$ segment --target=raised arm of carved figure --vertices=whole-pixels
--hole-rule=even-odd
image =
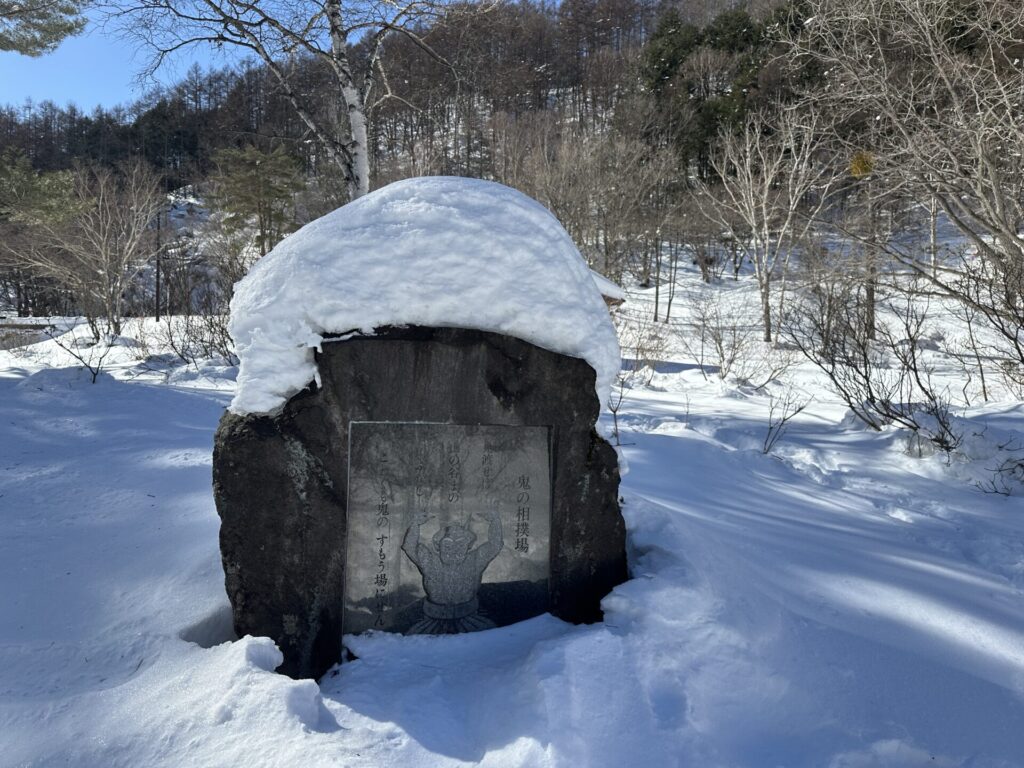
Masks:
[[[476,549],[478,562],[481,568],[485,568],[501,551],[503,547],[503,534],[498,504],[495,501],[489,510],[477,514],[488,521],[488,539]]]
[[[430,559],[434,553],[429,547],[421,542],[421,527],[434,516],[428,515],[426,511],[421,509],[417,514],[412,525],[407,530],[402,544],[402,548],[413,563],[422,570],[424,563]]]

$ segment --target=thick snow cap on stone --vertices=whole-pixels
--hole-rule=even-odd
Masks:
[[[607,308],[587,266],[569,235],[546,208],[521,193],[497,183],[453,177],[429,177],[399,181],[365,196],[301,228],[266,255],[237,286],[231,305],[230,328],[240,360],[237,392],[229,410],[239,414],[273,413],[317,377],[313,353],[325,334],[370,333],[384,326],[413,325],[473,328],[511,335],[555,352],[584,359],[596,370],[596,391],[603,408],[620,364],[618,342]]]

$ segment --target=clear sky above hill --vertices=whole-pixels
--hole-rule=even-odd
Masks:
[[[86,112],[99,105],[109,107],[129,103],[140,97],[157,82],[151,79],[140,82],[138,75],[147,62],[149,52],[138,48],[136,44],[117,37],[91,23],[82,35],[65,40],[54,53],[35,58],[9,52],[0,52],[0,105],[9,104],[20,106],[29,98],[36,102],[51,100],[62,106],[71,101]],[[174,83],[194,60],[204,65],[218,63],[205,51],[197,50],[190,56],[184,56],[159,74],[159,83]]]

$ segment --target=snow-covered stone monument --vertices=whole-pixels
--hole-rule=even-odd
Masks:
[[[302,228],[263,258],[237,287],[230,326],[241,359],[236,396],[217,429],[214,459],[214,490],[221,526],[221,550],[236,632],[273,637],[285,656],[281,671],[296,677],[319,676],[342,657],[342,636],[372,630],[427,634],[473,631],[507,624],[549,611],[573,623],[600,620],[600,599],[625,578],[624,528],[617,497],[619,477],[616,452],[596,431],[596,422],[619,365],[618,343],[603,298],[569,235],[545,208],[518,192],[494,183],[456,178],[424,178],[399,182],[372,193]]]

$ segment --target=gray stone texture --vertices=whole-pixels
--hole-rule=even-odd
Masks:
[[[215,501],[221,518],[221,551],[236,633],[273,637],[285,656],[279,671],[295,677],[319,677],[339,660],[343,601],[349,426],[352,421],[445,422],[457,424],[546,425],[552,428],[552,480],[550,605],[553,615],[581,624],[601,620],[600,600],[627,577],[623,524],[618,501],[619,474],[615,450],[593,429],[599,413],[594,370],[583,360],[554,353],[518,339],[476,330],[408,327],[381,330],[376,336],[326,342],[317,360],[322,382],[294,396],[277,416],[224,414],[216,434],[213,467]]]

